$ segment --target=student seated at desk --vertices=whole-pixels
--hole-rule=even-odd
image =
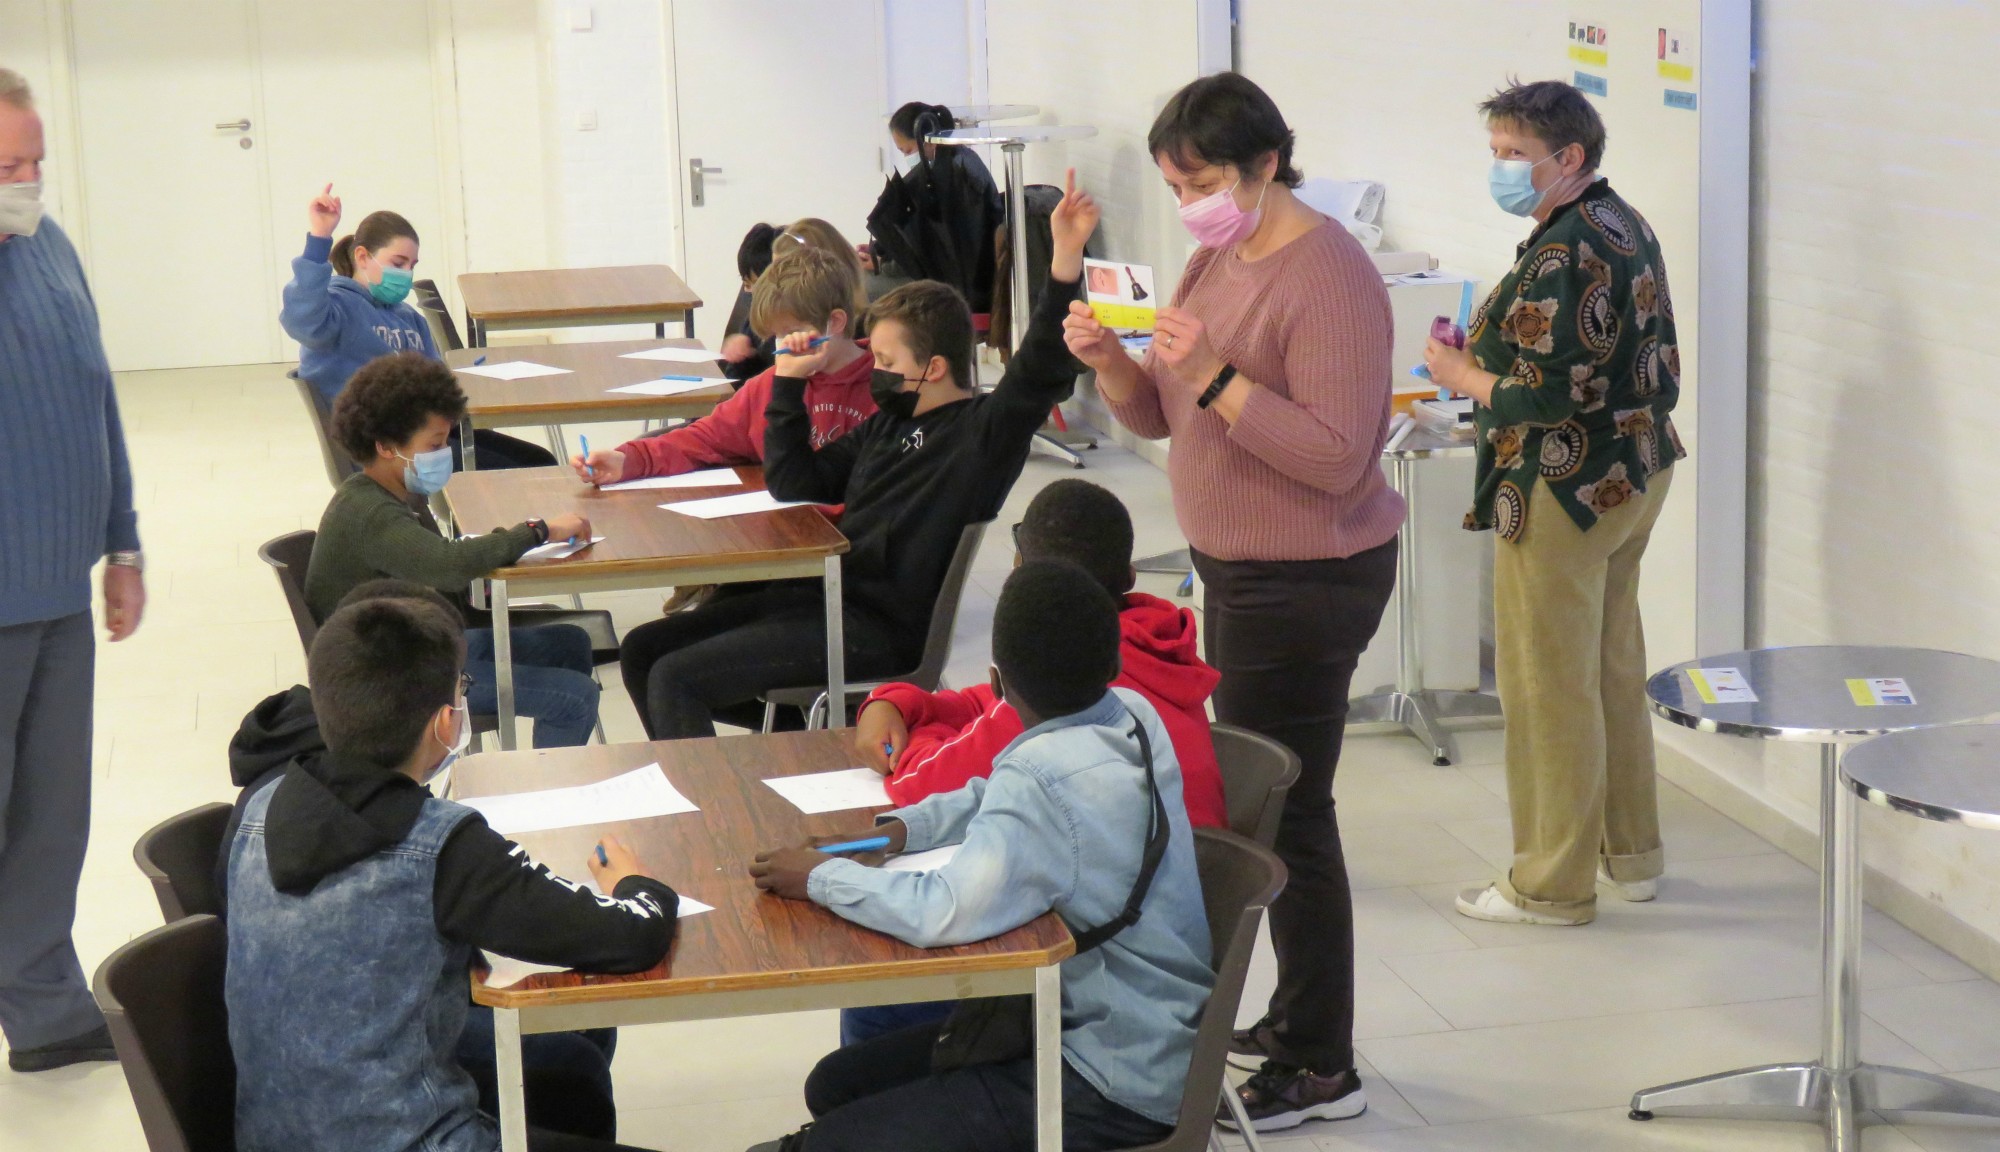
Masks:
[[[737,262],[742,288],[726,324],[726,334],[719,353],[724,374],[738,388],[771,367],[774,361],[769,338],[759,336],[750,323],[752,296],[756,282],[771,262],[774,244],[779,232],[777,226],[761,222],[753,225],[739,244]]]
[[[237,1076],[235,1138],[241,1152],[304,1152],[311,1149],[489,1152],[500,1147],[496,1124],[477,1110],[475,1084],[452,1056],[466,1022],[468,974],[477,947],[536,962],[604,972],[643,972],[664,958],[675,931],[678,897],[670,887],[645,875],[628,849],[608,838],[587,863],[607,898],[553,876],[466,807],[432,797],[424,784],[463,752],[471,733],[463,682],[464,641],[456,615],[428,601],[389,597],[350,605],[325,621],[308,660],[308,680],[327,754],[295,765],[253,795],[228,846],[226,1003]],[[607,1142],[535,1131],[529,1146],[542,1151],[616,1148]]]
[[[606,1028],[571,1032],[532,1033],[521,1037],[528,1123],[549,1130],[606,1140],[615,1138],[617,1117],[611,1062],[616,1047],[616,1029]],[[232,844],[245,807],[260,789],[293,768],[325,776],[332,770],[309,688],[301,684],[266,698],[245,715],[227,750],[231,780],[240,790],[220,843]],[[492,1009],[472,1004],[455,1056],[477,1085],[479,1110],[496,1115],[498,1104]],[[456,618],[456,609],[437,591],[409,581],[385,579],[360,584],[341,601],[335,613],[352,605],[385,598],[424,602]],[[215,864],[215,891],[227,892],[229,858],[220,852]]]
[[[800,248],[766,268],[753,292],[750,322],[760,331],[781,334],[808,330],[827,334],[823,360],[804,380],[814,447],[842,437],[876,410],[869,391],[873,367],[866,343],[852,339],[853,301],[858,293],[858,274],[850,262],[822,248]],[[774,387],[774,368],[764,371],[705,416],[661,434],[634,439],[617,448],[574,456],[570,462],[580,479],[599,485],[710,468],[762,464],[765,453],[766,410]]]
[[[1072,170],[1068,194],[1052,215],[1052,278],[1024,340],[993,393],[974,391],[972,318],[962,297],[947,285],[920,280],[893,291],[874,304],[870,348],[877,413],[840,439],[815,446],[806,399],[807,380],[825,364],[831,344],[809,348],[812,332],[795,332],[781,339],[765,434],[765,481],[776,498],[845,505],[840,525],[851,546],[842,563],[847,673],[855,680],[898,675],[919,664],[933,606],[965,526],[995,516],[1025,462],[1032,437],[1074,385],[1077,369],[1062,343],[1061,324],[1081,276],[1082,250],[1099,217],[1095,202],[1075,188]],[[621,669],[628,689],[653,739],[713,736],[715,718],[750,728],[762,723],[758,694],[774,688],[809,686],[824,681],[825,609],[820,581],[787,581],[725,586],[701,606],[634,628],[621,646]],[[769,276],[787,259],[780,253]]]
[[[1210,941],[1176,753],[1159,716],[1140,693],[1109,686],[1119,667],[1117,604],[1094,577],[1066,561],[1029,561],[1008,577],[995,612],[993,647],[999,682],[1027,728],[996,760],[991,776],[879,817],[873,833],[888,837],[892,853],[960,845],[955,857],[932,872],[889,871],[803,847],[762,854],[751,870],[760,889],[820,904],[842,917],[925,949],[962,944],[1006,933],[1054,910],[1079,938],[1078,953],[1061,964],[1064,1148],[1076,1152],[1144,1146],[1167,1136],[1177,1118],[1198,1021],[1213,986]],[[1034,1148],[1036,1103],[1032,1051],[941,1072],[932,1071],[944,1025],[931,1022],[841,1049],[820,1060],[804,1087],[814,1124],[776,1145],[785,1152],[966,1152]],[[1126,923],[1121,913],[1136,896],[1139,915]]]
[[[428,498],[443,489],[454,468],[445,438],[465,410],[466,399],[449,367],[416,354],[406,353],[374,360],[357,372],[334,406],[333,438],[364,469],[342,484],[322,515],[303,590],[314,617],[323,621],[356,585],[378,578],[408,579],[445,593],[469,623],[486,623],[489,617],[471,608],[467,586],[549,540],[589,539],[591,525],[574,513],[529,521],[472,538],[445,539],[427,505]],[[534,719],[535,748],[583,745],[596,725],[598,694],[590,636],[574,625],[516,626],[511,629],[516,711]],[[484,715],[498,712],[498,690],[492,628],[469,628],[467,670],[473,679],[472,708]]]
[[[282,292],[281,328],[300,344],[299,376],[310,384],[329,410],[356,371],[368,362],[388,354],[408,350],[437,360],[439,355],[427,320],[406,301],[420,253],[417,231],[399,214],[382,210],[364,217],[354,233],[335,242],[332,237],[341,219],[342,205],[329,186],[309,205],[309,232],[303,253],[292,261],[293,277]],[[474,442],[480,466],[487,469],[544,466],[558,462],[545,448],[490,430],[476,430]],[[458,460],[459,430],[455,424],[449,435],[454,461]]]

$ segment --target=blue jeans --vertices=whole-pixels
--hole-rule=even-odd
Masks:
[[[889,1033],[918,1025],[943,1022],[950,1014],[957,1001],[946,1000],[843,1009],[840,1014],[840,1042],[843,1047],[855,1045]]]
[[[511,628],[515,713],[535,720],[533,744],[536,748],[579,746],[587,742],[597,721],[599,686],[591,675],[594,665],[589,634],[571,624]],[[498,713],[498,694],[493,631],[489,627],[466,630],[467,655],[465,669],[474,681],[467,700],[472,713],[490,715]]]

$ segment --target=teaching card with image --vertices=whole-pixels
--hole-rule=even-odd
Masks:
[[[1086,297],[1093,313],[1104,326],[1121,331],[1150,331],[1154,328],[1156,304],[1153,271],[1150,266],[1086,258],[1084,264]]]

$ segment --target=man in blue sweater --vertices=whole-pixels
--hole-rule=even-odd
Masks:
[[[0,504],[0,1022],[14,1072],[38,1071],[116,1056],[70,938],[88,833],[94,655],[89,574],[102,557],[106,626],[114,643],[130,635],[140,622],[144,595],[132,484],[112,381],[92,299],[76,252],[60,227],[42,219],[40,169],[44,154],[42,127],[25,80],[0,67],[0,489],[8,498]]]

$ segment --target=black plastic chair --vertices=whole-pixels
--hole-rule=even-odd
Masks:
[[[113,952],[96,971],[93,993],[106,1020],[151,1152],[234,1152],[236,1071],[229,1041],[224,985],[227,939],[222,920],[202,913],[179,919],[135,938]]]
[[[432,328],[434,338],[440,347],[446,350],[458,350],[464,347],[455,323],[434,280],[427,278],[413,281],[412,303],[425,317]]]
[[[292,370],[286,376],[293,381],[307,410],[322,457],[324,467],[331,485],[337,489],[349,477],[362,469],[330,439],[331,413],[330,407],[313,385]]]
[[[964,529],[935,601],[920,665],[909,673],[859,684],[851,682],[846,685],[846,706],[848,713],[874,689],[886,683],[909,683],[925,691],[937,690],[950,655],[950,647],[963,589],[986,529],[993,521],[987,519],[969,525]],[[762,731],[766,733],[773,731],[778,706],[791,706],[808,714],[808,728],[827,726],[828,705],[826,687],[822,685],[769,690],[759,698],[765,705]]]
[[[231,805],[212,802],[173,816],[144,833],[134,845],[134,862],[151,883],[166,923],[200,914],[221,915],[224,903],[223,894],[216,889],[216,866]]]

